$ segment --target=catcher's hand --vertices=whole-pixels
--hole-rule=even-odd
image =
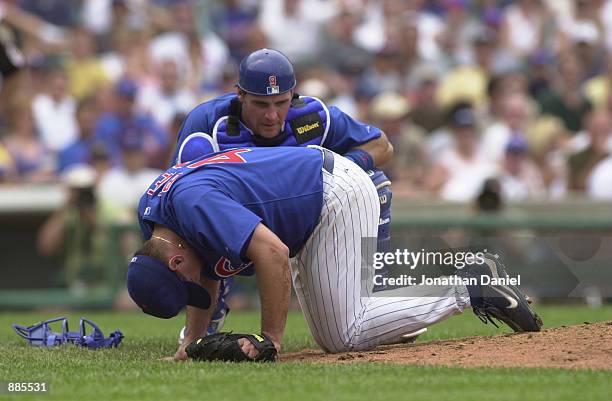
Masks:
[[[233,334],[230,332],[223,332],[204,337],[197,340],[188,345],[185,350],[188,357],[194,360],[201,361],[224,361],[241,362],[245,361],[258,362],[272,362],[277,360],[277,351],[272,341],[264,335],[248,334]],[[240,345],[238,340],[244,338],[251,342],[258,351],[257,357],[252,358],[245,354]]]

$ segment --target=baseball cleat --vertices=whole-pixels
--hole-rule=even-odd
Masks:
[[[485,253],[483,265],[473,264],[457,271],[458,276],[466,278],[476,278],[478,285],[467,285],[474,314],[484,323],[491,322],[494,326],[499,327],[491,318],[496,318],[511,327],[515,332],[540,331],[543,324],[541,318],[531,309],[528,298],[514,285],[500,283],[500,278],[505,279],[509,277],[504,266],[497,257]],[[487,276],[491,278],[491,284],[482,285],[482,276]]]

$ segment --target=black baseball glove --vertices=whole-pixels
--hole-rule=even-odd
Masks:
[[[250,334],[233,334],[230,332],[222,332],[198,339],[187,346],[185,350],[189,358],[198,361],[224,361],[241,362],[245,361],[252,362],[274,362],[277,358],[277,351],[271,340],[264,335]],[[258,355],[254,358],[247,356],[242,350],[238,342],[239,338],[244,338],[250,341],[258,351]]]

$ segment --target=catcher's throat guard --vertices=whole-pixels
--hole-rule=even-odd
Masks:
[[[93,349],[117,347],[121,342],[124,337],[120,330],[117,330],[106,337],[96,324],[85,318],[80,318],[79,331],[70,331],[68,325],[68,319],[64,316],[43,321],[27,327],[16,324],[11,325],[18,335],[28,341],[29,345],[34,346],[51,347],[69,343],[88,348]],[[61,322],[61,332],[54,332],[51,328],[51,324],[56,322]],[[89,325],[91,332],[87,334]]]

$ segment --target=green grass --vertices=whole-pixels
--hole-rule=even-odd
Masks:
[[[157,360],[175,352],[177,334],[182,324],[182,318],[167,320],[156,319],[140,313],[66,313],[75,329],[79,316],[86,316],[98,324],[105,333],[119,328],[127,335],[120,349],[92,351],[69,346],[51,349],[29,347],[13,333],[9,325],[15,321],[25,325],[62,314],[54,313],[0,313],[0,380],[50,381],[49,394],[12,396],[17,400],[206,400],[394,400],[399,399],[422,400],[608,400],[612,391],[612,371],[575,371],[555,369],[474,369],[439,367],[407,366],[368,363],[347,365],[331,365],[295,363],[262,365],[218,363],[174,363]],[[554,307],[537,307],[548,327],[611,319],[612,306],[596,309],[574,306]],[[500,332],[490,325],[482,325],[470,312],[432,327],[419,341],[480,335],[491,335]],[[315,347],[301,314],[293,312],[289,318],[284,347],[289,351]],[[228,319],[226,328],[238,331],[258,331],[259,318],[257,313],[232,313]],[[11,399],[6,395],[0,395],[0,400]]]

